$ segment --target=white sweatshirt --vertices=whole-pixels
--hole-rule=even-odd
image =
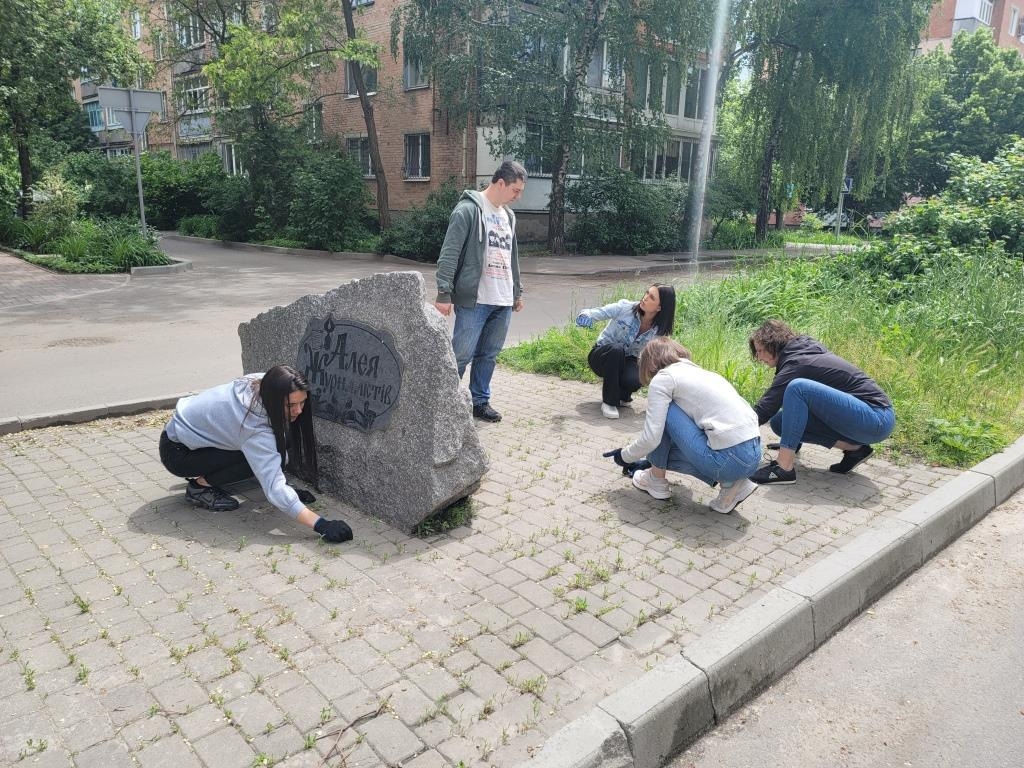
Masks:
[[[640,436],[622,450],[622,458],[629,462],[637,461],[646,456],[659,445],[662,439],[668,408],[673,402],[695,422],[706,434],[709,446],[714,450],[722,450],[760,436],[757,417],[748,402],[741,397],[728,380],[716,373],[703,369],[691,361],[683,360],[661,369],[649,383],[645,425]]]

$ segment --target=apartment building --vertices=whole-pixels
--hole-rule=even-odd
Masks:
[[[997,46],[1015,49],[1024,57],[1024,0],[941,0],[933,6],[928,25],[922,36],[921,49],[925,51],[941,46],[949,48],[953,37],[960,31],[972,32],[980,28],[986,28],[991,30]]]
[[[390,54],[391,16],[403,0],[352,0],[356,26],[364,36],[381,44],[379,69],[362,68],[373,102],[383,169],[388,180],[391,209],[401,211],[423,203],[428,193],[452,177],[461,188],[485,185],[501,158],[491,155],[486,139],[488,126],[473,118],[455,124],[422,69],[400,49],[396,58]],[[145,87],[165,92],[165,119],[150,123],[145,147],[169,151],[179,159],[192,159],[206,152],[217,152],[230,172],[241,171],[230,137],[220,133],[213,117],[212,96],[201,67],[215,54],[215,30],[195,15],[170,21],[165,3],[156,1],[129,16],[130,31],[147,57],[156,64],[156,78]],[[670,139],[632,159],[633,170],[646,181],[688,180],[694,168],[704,118],[702,91],[709,86],[705,67],[684,65],[643,72],[633,83],[634,104],[644,109],[659,104],[669,128]],[[368,185],[373,186],[379,169],[373,168],[365,124],[349,63],[321,76],[319,100],[307,105],[306,130],[311,142],[328,135],[340,139],[360,165]],[[530,173],[526,194],[516,205],[522,227],[542,232],[551,185],[548,152],[551,140],[543,125],[526,124],[526,158],[521,158]],[[79,85],[79,96],[105,151],[112,156],[131,151],[130,137],[99,107],[95,84],[85,78]],[[600,45],[588,69],[587,86],[598,91],[615,89],[622,80],[612,72],[606,44]],[[265,26],[274,24],[272,5],[265,3],[257,11]],[[168,58],[167,40],[176,41],[173,61]]]

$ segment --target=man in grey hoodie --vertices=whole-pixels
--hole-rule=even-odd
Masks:
[[[436,276],[438,291],[434,306],[447,317],[454,307],[456,315],[452,342],[460,378],[471,361],[470,387],[474,417],[490,422],[501,421],[501,416],[490,404],[490,384],[497,356],[504,344],[512,312],[522,310],[521,288],[514,214],[509,205],[519,199],[526,185],[527,171],[520,163],[506,159],[494,173],[490,183],[482,192],[466,189],[451,214],[445,239],[441,248]]]

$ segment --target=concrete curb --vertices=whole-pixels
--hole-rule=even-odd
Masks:
[[[193,269],[193,263],[188,260],[171,258],[171,264],[165,265],[137,267],[131,267],[130,274],[132,278],[155,276],[185,272]]]
[[[684,648],[680,656],[665,661],[633,683],[598,703],[592,710],[553,735],[534,759],[520,764],[519,768],[620,768],[657,768],[749,699],[783,675],[857,615],[1024,485],[1024,437],[948,482],[898,515],[881,521],[849,543]],[[627,760],[616,747],[623,739],[629,749]]]
[[[173,408],[179,399],[195,393],[190,392],[180,394],[101,405],[69,411],[0,418],[0,435],[12,434],[22,431],[61,425],[82,423],[98,419],[137,414],[148,411]]]

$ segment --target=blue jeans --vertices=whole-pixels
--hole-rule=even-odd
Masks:
[[[788,384],[783,397],[783,408],[770,421],[771,429],[780,436],[780,447],[796,449],[801,441],[831,448],[840,440],[853,444],[866,445],[879,442],[890,435],[895,425],[895,415],[892,407],[872,406],[851,395],[813,380],[797,378]]]
[[[490,398],[490,383],[496,363],[496,358],[504,344],[513,311],[511,306],[484,305],[478,303],[474,308],[454,306],[456,315],[452,341],[460,380],[468,364],[472,362],[469,388],[474,406],[488,403]]]
[[[760,437],[756,437],[725,449],[715,450],[709,446],[706,434],[685,412],[672,402],[668,409],[662,441],[647,457],[653,466],[693,476],[711,485],[717,482],[728,484],[751,475],[758,467],[761,457]]]

